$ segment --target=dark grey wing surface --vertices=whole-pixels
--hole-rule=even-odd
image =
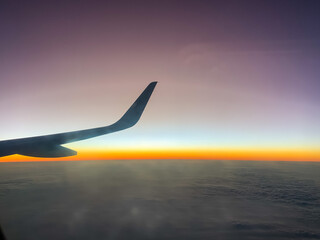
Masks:
[[[122,117],[118,121],[113,124],[108,126],[84,130],[49,135],[4,141],[0,141],[0,157],[14,154],[18,154],[37,157],[60,157],[76,155],[77,153],[70,149],[61,146],[59,145],[73,142],[87,139],[114,132],[126,129],[132,127],[137,123],[141,116],[157,83],[158,82],[151,82]]]

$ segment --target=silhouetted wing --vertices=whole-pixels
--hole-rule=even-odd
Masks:
[[[56,134],[41,136],[26,138],[3,141],[0,141],[0,157],[14,154],[18,154],[37,157],[59,157],[76,155],[76,152],[70,149],[61,146],[59,145],[73,142],[87,139],[129,128],[133,126],[137,123],[141,116],[155,87],[158,82],[151,82],[142,93],[122,117],[122,118],[115,123],[109,126],[90,129]]]

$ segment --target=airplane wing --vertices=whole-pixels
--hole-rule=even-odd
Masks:
[[[141,116],[155,87],[158,82],[151,82],[122,117],[118,121],[113,124],[108,126],[95,128],[84,130],[41,136],[10,140],[0,141],[0,157],[15,154],[37,157],[63,157],[77,155],[76,151],[60,146],[60,145],[73,142],[87,139],[110,133],[126,129],[132,127],[137,123]]]

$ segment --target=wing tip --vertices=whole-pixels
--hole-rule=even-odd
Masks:
[[[127,111],[122,117],[116,124],[120,125],[122,129],[129,128],[135,125],[139,120],[151,96],[154,90],[154,89],[158,82],[154,81],[150,83],[149,84],[140,95]]]

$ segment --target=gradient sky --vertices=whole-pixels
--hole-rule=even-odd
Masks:
[[[92,153],[99,150],[103,159],[111,153],[137,150],[147,152],[151,150],[164,153],[186,156],[192,150],[195,158],[200,157],[196,154],[204,151],[210,154],[203,158],[236,159],[240,157],[222,157],[235,152],[249,151],[260,154],[250,155],[264,160],[276,159],[282,154],[288,154],[283,159],[301,159],[308,155],[313,160],[320,160],[320,13],[320,1],[292,1],[225,1],[67,1],[1,1],[0,6],[0,108],[1,112],[0,125],[1,140],[83,129],[111,124],[123,114],[150,81],[159,82],[143,116],[136,126],[125,131],[67,145],[80,153],[86,151]],[[6,159],[17,159],[18,155]]]

